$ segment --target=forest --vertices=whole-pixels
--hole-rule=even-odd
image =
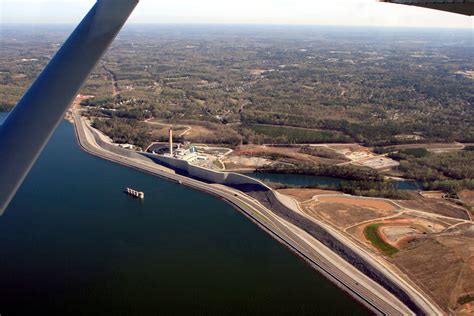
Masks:
[[[372,29],[324,28],[319,27],[282,29],[267,27],[243,28],[225,27],[218,31],[208,27],[176,26],[172,29],[158,26],[132,26],[124,31],[91,75],[81,94],[94,95],[96,100],[82,105],[103,117],[116,117],[139,121],[152,117],[167,123],[178,123],[188,120],[213,123],[232,128],[241,135],[244,143],[291,143],[356,142],[371,146],[379,146],[423,142],[474,142],[473,78],[465,74],[472,69],[472,33],[460,31],[443,34],[428,30],[414,34],[399,31],[379,30],[375,36]],[[70,30],[66,27],[29,30],[0,29],[0,105],[2,111],[11,109],[31,82],[55,52]]]
[[[391,146],[416,143],[453,142],[474,143],[474,97],[472,69],[472,33],[460,30],[444,33],[428,30],[414,34],[396,30],[353,29],[341,27],[280,28],[252,26],[247,28],[223,27],[218,31],[208,26],[175,26],[171,28],[157,25],[129,27],[125,30],[97,66],[80,93],[95,96],[81,103],[83,114],[91,119],[95,126],[118,143],[129,143],[145,149],[151,142],[165,140],[158,127],[145,123],[149,119],[166,124],[192,125],[204,131],[191,141],[226,145],[233,147],[243,144],[270,144],[279,145],[356,142],[374,148],[374,153],[385,154],[401,163],[397,171],[402,176],[424,182],[427,189],[444,188],[452,193],[471,186],[474,177],[472,144],[463,151],[434,154],[422,148],[398,150]],[[14,27],[0,29],[0,111],[7,111],[12,108],[71,31],[67,26],[33,29]],[[362,168],[299,165],[290,170],[261,170],[267,172],[283,172],[333,176],[360,182],[345,186],[346,191],[371,191],[364,181],[378,182],[379,190],[390,191],[390,185],[381,183],[381,174]],[[303,146],[301,152],[314,156],[335,159],[335,153]]]
[[[148,125],[132,120],[116,118],[114,118],[107,120],[99,119],[95,119],[93,123],[93,127],[99,130],[110,137],[115,143],[122,144],[132,144],[137,146],[143,149],[147,148],[151,142],[151,138],[149,134],[149,129]]]
[[[333,177],[347,180],[364,181],[369,181],[382,182],[384,178],[377,171],[366,168],[360,168],[348,165],[346,166],[342,166],[319,164],[307,163],[301,162],[293,165],[293,166],[277,164],[262,167],[257,169],[257,172],[268,173],[293,174],[305,175],[320,176]]]
[[[424,148],[413,148],[390,152],[389,157],[400,162],[398,169],[402,173],[404,177],[423,182],[423,187],[428,190],[441,190],[449,193],[453,195],[465,189],[474,189],[474,153],[468,146],[463,150],[436,154],[430,152]],[[386,148],[386,150],[379,149],[379,151],[385,151],[396,150],[393,148]]]
[[[359,196],[373,197],[402,200],[410,198],[408,194],[396,188],[392,181],[345,181],[341,183],[339,190],[340,189],[343,193]]]
[[[470,179],[474,179],[474,152],[470,151],[457,151],[453,152],[438,154],[431,154],[421,157],[397,155],[396,158],[400,160],[399,170],[403,172],[406,177],[422,181],[459,180]]]
[[[337,132],[326,131],[309,129],[280,126],[264,125],[249,125],[243,127],[251,130],[258,135],[263,135],[263,142],[272,144],[303,144],[326,143],[348,143],[353,140],[349,137]]]

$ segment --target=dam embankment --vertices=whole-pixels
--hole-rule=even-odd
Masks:
[[[387,290],[394,295],[414,312],[418,315],[425,314],[422,308],[393,280],[381,271],[375,266],[323,227],[315,222],[294,211],[287,203],[283,203],[278,193],[262,182],[246,175],[230,172],[219,172],[193,165],[186,161],[164,156],[160,156],[148,153],[143,155],[163,166],[174,169],[178,173],[208,183],[216,183],[232,187],[249,195],[279,216],[296,226],[301,228],[333,251],[360,271],[382,286]]]
[[[231,202],[235,200],[240,210],[242,202],[251,206],[251,210],[266,213],[267,218],[274,218],[275,223],[282,229],[291,234],[293,238],[301,239],[296,231],[300,230],[314,239],[313,241],[303,239],[302,242],[314,244],[320,242],[322,249],[313,248],[310,260],[323,261],[326,268],[337,269],[337,280],[349,278],[353,281],[343,283],[350,289],[358,293],[365,292],[364,297],[373,297],[366,301],[370,306],[376,301],[383,305],[385,310],[391,310],[393,314],[398,314],[401,310],[405,310],[404,314],[411,314],[406,307],[410,307],[413,312],[419,315],[431,314],[436,315],[441,315],[437,306],[432,304],[420,291],[397,276],[379,262],[353,244],[338,233],[321,223],[313,222],[294,209],[293,205],[288,206],[278,193],[256,179],[243,175],[235,173],[218,172],[191,165],[184,161],[171,158],[130,151],[111,144],[83,121],[76,113],[74,117],[78,139],[82,147],[89,153],[163,177],[173,180],[223,198]],[[361,289],[367,289],[353,280],[355,274],[367,277],[374,282],[370,289],[375,290],[374,286],[384,288],[375,291],[387,293],[381,296]],[[337,268],[348,264],[354,271],[348,274]],[[405,303],[393,309],[398,303],[388,298],[388,293],[399,301]],[[325,252],[337,254],[339,259],[328,259],[331,254]],[[293,245],[292,239],[288,240],[280,236],[288,245]],[[242,195],[231,192],[236,189],[247,194]],[[289,226],[294,224],[295,228],[289,231]],[[222,189],[213,185],[222,184]],[[328,260],[337,261],[336,265]],[[245,205],[243,212],[248,212]],[[300,247],[295,244],[296,250]]]

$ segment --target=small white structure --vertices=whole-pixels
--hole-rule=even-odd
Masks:
[[[125,192],[129,195],[133,197],[138,198],[143,200],[145,197],[145,196],[144,192],[140,192],[132,189],[130,188],[126,188]]]

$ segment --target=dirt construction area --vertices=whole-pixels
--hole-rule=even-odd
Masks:
[[[370,207],[371,208],[387,211],[394,211],[399,209],[399,207],[389,201],[380,199],[360,198],[349,196],[322,196],[317,198],[320,201],[324,203],[336,203],[354,206]]]
[[[379,230],[379,235],[385,236],[385,241],[393,246],[398,249],[403,245],[403,243],[422,234],[423,232],[414,227],[401,226],[395,225],[383,225]]]
[[[471,232],[459,229],[453,232],[435,235],[429,235],[414,239],[403,248],[403,250],[396,254],[393,258],[394,263],[404,271],[414,280],[425,288],[427,292],[432,294],[441,306],[447,306],[451,312],[460,315],[474,315],[474,232],[471,225]]]
[[[168,141],[169,129],[172,128],[175,140],[179,139],[193,143],[204,144],[208,143],[212,144],[217,140],[222,140],[227,137],[233,137],[236,139],[240,136],[232,129],[227,127],[223,127],[217,124],[205,124],[205,126],[201,125],[188,123],[180,124],[171,124],[157,120],[147,120],[146,122],[152,129],[152,134],[155,139]]]
[[[285,195],[290,196],[300,202],[303,202],[308,201],[313,199],[313,197],[320,195],[328,194],[337,195],[344,195],[341,193],[342,192],[317,189],[283,189],[278,191],[280,192],[280,193]]]
[[[459,193],[459,195],[460,199],[465,203],[471,206],[472,207],[474,207],[474,191],[470,190],[465,190]]]
[[[273,162],[272,161],[264,158],[248,157],[231,155],[233,156],[228,157],[224,162],[227,171],[228,170],[253,169],[266,166],[271,164]]]
[[[254,159],[265,159],[266,161],[271,163],[276,162],[291,164],[301,162],[336,164],[344,162],[344,160],[325,158],[311,155],[300,152],[302,146],[291,146],[283,147],[260,145],[244,145],[236,149],[232,155],[230,155],[224,163],[229,164],[234,164],[237,170],[239,166],[239,161],[245,161],[245,164],[240,165],[243,168],[248,168],[253,167],[254,169],[260,167],[260,160],[251,160]],[[255,164],[252,165],[251,161],[255,161]]]
[[[474,224],[466,215],[466,210],[449,201],[437,198],[425,198],[419,195],[413,196],[413,200],[403,201],[354,197],[331,191],[307,189],[279,190],[279,192],[291,197],[297,201],[302,212],[315,220],[322,221],[332,226],[376,255],[388,265],[394,266],[408,281],[413,282],[433,298],[448,314],[463,315],[474,315]],[[462,194],[463,199],[472,197],[472,191]]]
[[[423,211],[444,216],[457,219],[469,220],[470,218],[467,210],[462,207],[450,202],[443,199],[435,198],[426,198],[420,197],[415,199],[403,201],[396,202],[401,206],[407,209],[423,210]]]

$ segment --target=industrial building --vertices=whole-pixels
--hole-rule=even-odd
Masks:
[[[168,148],[167,152],[163,153],[163,147],[161,147],[161,151],[163,156],[176,158],[177,159],[184,160],[191,163],[197,161],[205,161],[209,158],[202,156],[198,156],[198,152],[196,147],[191,145],[187,146],[190,148],[183,148],[183,144],[174,144],[173,139],[173,131],[171,128],[169,131],[169,141]],[[153,153],[157,154],[155,151]]]

